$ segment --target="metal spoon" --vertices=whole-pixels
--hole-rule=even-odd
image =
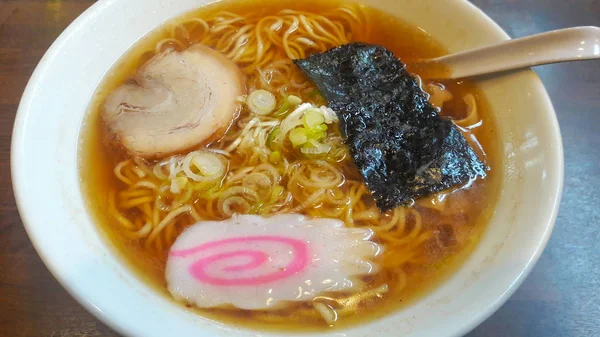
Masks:
[[[446,69],[446,71],[430,71],[430,78],[439,79],[450,79],[461,78],[529,67],[540,65],[570,61],[600,59],[600,27],[579,27],[557,30],[516,39],[485,47],[418,62],[418,67],[426,71],[436,69]]]

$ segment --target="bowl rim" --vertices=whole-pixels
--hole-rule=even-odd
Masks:
[[[46,267],[53,276],[72,297],[89,312],[112,329],[124,335],[135,335],[139,330],[121,320],[114,319],[110,312],[104,310],[85,298],[86,294],[75,288],[63,277],[63,273],[40,246],[36,236],[36,227],[30,219],[30,214],[36,210],[28,200],[26,191],[19,187],[21,181],[27,178],[19,174],[20,168],[23,164],[19,155],[23,147],[26,120],[37,88],[40,84],[39,80],[49,68],[63,46],[75,32],[87,25],[89,19],[110,6],[114,0],[100,0],[89,7],[81,14],[58,36],[45,53],[38,63],[27,84],[19,104],[15,119],[11,141],[11,173],[14,196],[19,213],[28,236],[37,253]],[[557,142],[556,155],[552,164],[556,168],[558,180],[551,199],[551,206],[542,236],[538,238],[532,254],[518,276],[496,299],[477,314],[457,325],[454,331],[449,331],[449,336],[461,336],[472,330],[496,312],[513,294],[527,277],[539,259],[545,248],[553,231],[562,197],[564,181],[564,153],[561,134],[555,110],[546,89],[536,73],[534,77],[540,87],[539,96],[540,103],[544,105],[550,124],[550,135]],[[479,8],[467,0],[458,0],[482,18],[488,26],[508,40],[510,36],[492,19]]]

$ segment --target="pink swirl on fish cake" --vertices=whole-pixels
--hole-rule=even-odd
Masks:
[[[169,255],[172,257],[183,257],[216,248],[231,244],[246,244],[256,242],[271,242],[281,243],[290,246],[293,250],[293,258],[287,265],[276,272],[252,277],[230,278],[222,278],[209,275],[206,271],[211,265],[219,265],[218,262],[236,257],[245,256],[250,258],[249,262],[241,265],[231,266],[227,266],[223,270],[228,272],[243,271],[254,269],[268,262],[270,255],[262,251],[244,249],[221,253],[200,258],[189,266],[188,271],[194,278],[200,282],[218,286],[226,286],[257,285],[269,283],[290,277],[305,269],[308,264],[309,258],[308,246],[306,242],[292,238],[281,236],[246,236],[244,237],[234,237],[205,243],[195,247],[183,250],[171,251]]]

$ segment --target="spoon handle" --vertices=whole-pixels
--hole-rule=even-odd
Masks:
[[[437,75],[435,79],[443,79],[460,78],[540,65],[569,61],[596,59],[600,58],[600,27],[579,27],[557,30],[512,40],[498,44],[424,61],[422,66],[433,65],[443,65],[450,71]]]

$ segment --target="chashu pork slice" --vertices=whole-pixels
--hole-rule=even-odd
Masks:
[[[168,51],[155,56],[142,66],[134,77],[114,90],[107,98],[104,105],[103,120],[111,132],[115,134],[123,146],[133,155],[148,158],[155,158],[185,151],[211,139],[216,133],[225,131],[237,116],[240,107],[237,98],[245,93],[243,74],[235,64],[217,51],[202,45],[195,45],[182,52]]]

